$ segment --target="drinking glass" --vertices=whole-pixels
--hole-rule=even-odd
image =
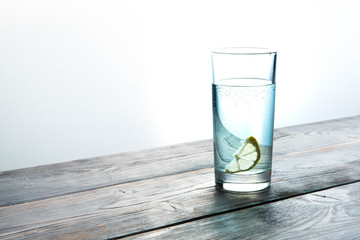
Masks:
[[[236,192],[250,192],[264,190],[270,186],[271,176],[274,117],[275,93],[275,81],[276,59],[277,53],[265,48],[239,48],[223,48],[212,51],[212,70],[213,74],[212,93],[213,115],[213,134],[215,177],[216,187],[222,190]]]

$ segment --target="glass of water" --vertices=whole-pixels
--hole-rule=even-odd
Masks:
[[[213,115],[213,135],[215,174],[216,187],[222,190],[237,192],[250,192],[263,190],[270,187],[271,173],[274,118],[275,88],[276,52],[263,48],[223,48],[212,51],[212,64],[213,76],[212,93]]]

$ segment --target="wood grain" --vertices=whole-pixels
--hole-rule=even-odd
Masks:
[[[126,182],[130,182],[158,176],[173,174],[209,167],[211,166],[212,148],[210,140],[204,140],[195,142],[125,153],[74,161],[10,171],[0,172],[0,206],[4,206],[38,200],[97,188],[104,187]],[[172,166],[171,168],[165,169],[159,166]]]
[[[360,182],[301,196],[296,197],[235,211],[182,224],[124,238],[125,240],[136,239],[185,239],[277,239],[275,240],[285,239],[360,239]]]
[[[200,141],[144,150],[74,161],[31,168],[0,172],[0,207],[44,199],[113,185],[156,177],[164,176],[213,167],[212,140]],[[342,144],[351,144],[360,139],[360,116],[332,120],[277,129],[275,131],[274,158],[305,151],[313,151]]]
[[[124,236],[155,228],[164,227],[186,221],[245,208],[300,195],[343,184],[359,181],[360,171],[360,141],[356,140],[348,143],[341,143],[328,147],[319,147],[315,149],[290,153],[275,157],[273,165],[274,173],[271,188],[267,191],[259,193],[246,195],[232,194],[217,191],[214,187],[213,168],[208,168],[125,183],[27,203],[4,207],[0,208],[0,238],[9,239],[55,239],[59,238],[78,239],[94,239]]]

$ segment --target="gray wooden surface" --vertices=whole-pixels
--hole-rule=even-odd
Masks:
[[[352,184],[345,185],[340,188],[333,188],[287,199],[244,209],[225,213],[161,229],[131,236],[126,239],[208,239],[320,239],[360,239],[360,182]]]
[[[323,239],[359,239],[359,217],[360,182],[360,116],[282,128],[275,131],[272,186],[268,191],[255,194],[234,194],[221,192],[214,188],[212,145],[211,140],[207,140],[75,161],[12,171],[0,172],[0,239],[90,239],[123,238],[152,239],[156,238],[173,239],[237,239],[241,238],[258,239],[287,239],[295,237],[304,238],[318,237],[322,234],[329,237]]]

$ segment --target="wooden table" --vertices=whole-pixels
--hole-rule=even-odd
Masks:
[[[17,170],[0,172],[0,239],[212,239],[360,239],[360,116],[339,119],[277,129],[275,133],[272,182],[269,190],[254,194],[238,194],[221,192],[214,187],[212,140],[206,140],[158,148]]]

